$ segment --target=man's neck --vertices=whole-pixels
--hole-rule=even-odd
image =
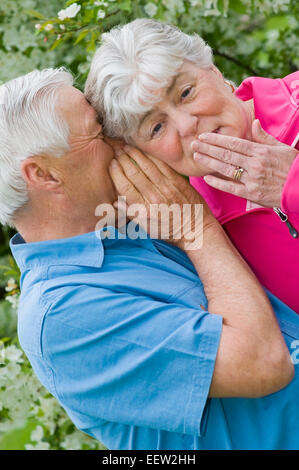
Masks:
[[[61,218],[57,217],[51,221],[49,218],[43,219],[39,218],[34,220],[31,216],[29,220],[26,216],[16,224],[17,228],[24,240],[28,243],[50,240],[68,238],[94,231],[96,227],[96,224],[98,219],[94,217],[92,220],[70,220],[67,218]]]

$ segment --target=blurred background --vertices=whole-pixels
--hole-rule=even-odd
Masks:
[[[17,76],[25,74],[37,68],[57,67],[63,65],[73,72],[76,78],[76,86],[82,90],[93,54],[101,38],[101,34],[116,25],[125,23],[139,17],[150,17],[176,25],[187,33],[197,32],[209,43],[213,50],[216,64],[227,78],[238,84],[247,76],[282,77],[299,69],[299,0],[120,0],[79,0],[66,2],[62,0],[1,0],[0,9],[0,85]],[[10,255],[9,240],[14,233],[12,229],[0,226],[0,450],[45,449],[77,450],[104,449],[103,445],[76,429],[58,403],[39,383],[18,343],[17,332],[17,312],[19,292],[19,271]]]

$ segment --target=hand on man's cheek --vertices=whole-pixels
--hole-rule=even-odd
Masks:
[[[118,151],[119,150],[123,150],[126,143],[124,140],[117,139],[113,139],[105,136],[104,139],[105,142],[113,148],[114,152]]]

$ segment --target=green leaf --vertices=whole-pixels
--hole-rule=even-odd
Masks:
[[[64,8],[64,9],[72,4],[77,2],[77,0],[68,0],[65,4],[63,8]]]
[[[63,38],[62,37],[58,39],[56,39],[56,40],[52,45],[50,48],[50,50],[52,50],[56,49],[57,46],[63,42]]]
[[[95,13],[95,9],[93,9],[87,10],[87,8],[84,12],[83,18],[83,22],[86,24],[88,24],[94,20],[96,16]]]
[[[91,37],[90,42],[89,40],[86,49],[89,52],[94,52],[96,47],[96,42],[99,36],[99,32],[97,32],[93,31]]]
[[[12,257],[14,256],[9,255],[8,259],[9,261],[10,266],[15,269],[18,269],[18,267],[14,258]]]
[[[89,31],[88,29],[82,31],[81,32],[78,36],[74,43],[74,45],[78,44],[80,42],[88,35]]]
[[[274,29],[279,30],[283,30],[289,27],[289,21],[288,16],[284,15],[280,15],[272,17],[266,22],[266,28],[269,30]]]
[[[269,64],[269,54],[263,51],[260,51],[257,56],[258,62],[260,67],[264,68],[265,67]]]
[[[5,270],[6,271],[12,269],[8,266],[4,265],[0,265],[0,270]]]
[[[1,342],[2,343],[6,343],[10,341],[11,341],[11,337],[1,337],[0,343]]]
[[[125,0],[121,2],[118,6],[121,10],[131,12],[132,7],[131,2],[131,0]]]
[[[232,10],[238,13],[242,14],[246,14],[248,11],[248,7],[240,0],[230,0],[229,7]]]
[[[6,342],[6,338],[10,338],[10,340],[16,335],[17,321],[17,315],[13,310],[11,304],[6,300],[2,300],[0,303],[0,335],[1,341]]]
[[[34,10],[25,10],[25,14],[26,14],[33,17],[41,20],[45,20],[45,16],[39,12]]]
[[[10,432],[5,434],[0,440],[0,450],[25,450],[25,444],[30,443],[30,436],[32,432],[36,427],[39,422],[30,420],[27,423],[25,427],[21,429],[16,429]]]

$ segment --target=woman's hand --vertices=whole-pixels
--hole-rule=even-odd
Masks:
[[[128,218],[141,225],[153,238],[160,238],[176,245],[183,249],[193,249],[200,248],[196,242],[202,239],[203,226],[218,224],[202,198],[194,189],[185,178],[177,173],[166,164],[152,157],[147,156],[135,148],[126,146],[123,151],[118,151],[116,159],[112,160],[109,171],[116,190],[120,196],[125,197],[125,205],[119,200],[118,210],[125,211]]]
[[[281,198],[284,185],[291,166],[298,152],[299,151],[276,140],[262,129],[259,120],[254,120],[252,127],[252,134],[254,141],[248,141],[243,139],[211,133],[199,135],[199,140],[193,142],[194,159],[211,169],[211,174],[204,177],[205,182],[215,188],[244,198],[265,207],[279,207],[281,203]],[[237,166],[245,169],[239,181],[234,181],[234,173]],[[227,179],[222,179],[219,175],[223,175]],[[218,173],[217,177],[213,173]]]

